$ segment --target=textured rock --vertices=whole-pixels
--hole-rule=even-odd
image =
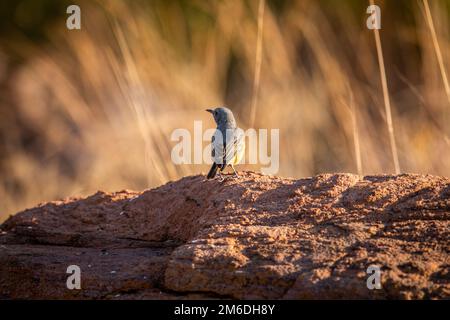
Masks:
[[[290,299],[309,298],[392,298],[411,299],[450,298],[449,226],[450,216],[450,178],[407,174],[395,176],[359,176],[348,174],[326,174],[299,180],[272,177],[246,172],[238,178],[228,177],[223,181],[205,180],[203,176],[188,177],[142,193],[125,191],[110,194],[101,192],[84,199],[78,198],[48,203],[20,213],[8,219],[0,228],[0,298],[46,298],[115,299],[252,298]],[[81,267],[82,290],[67,290],[66,285],[66,267],[73,264]],[[369,290],[366,285],[367,269],[371,264],[381,267],[381,290]]]

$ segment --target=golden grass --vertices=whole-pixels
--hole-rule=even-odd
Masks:
[[[373,28],[376,45],[377,56],[379,64],[380,75],[382,86],[386,117],[386,121],[388,130],[391,150],[395,173],[398,174],[400,173],[400,168],[398,156],[393,123],[392,118],[391,106],[388,89],[387,80],[384,61],[379,29]],[[374,1],[370,0],[371,5],[374,5]]]
[[[262,58],[263,29],[264,16],[265,0],[259,0],[258,13],[258,27],[257,31],[258,31],[256,48],[255,61],[255,67],[253,85],[253,94],[252,103],[250,111],[250,118],[249,125],[252,129],[254,127],[256,115],[258,98],[259,85],[260,81],[260,77]]]
[[[449,123],[450,119],[449,115],[450,105],[450,87],[444,63],[444,61],[439,43],[436,33],[433,20],[430,9],[429,5],[428,0],[423,0],[426,15],[426,19],[431,33],[433,46],[435,51],[439,66],[440,74],[441,74],[447,98],[449,104],[449,108],[444,111],[444,122],[446,125],[447,131],[450,126]],[[446,134],[450,133],[449,130]]]
[[[83,17],[81,31],[67,31],[58,24],[48,30],[49,42],[38,46],[21,37],[7,45],[25,60],[8,79],[8,94],[0,100],[0,176],[0,219],[39,202],[70,196],[87,195],[97,190],[144,189],[186,176],[207,171],[208,165],[175,166],[170,159],[171,148],[176,143],[169,140],[174,128],[193,129],[193,120],[204,120],[204,129],[215,126],[204,108],[224,104],[233,109],[242,128],[280,128],[280,176],[304,177],[324,172],[354,172],[362,175],[401,171],[412,172],[449,176],[450,172],[450,148],[442,116],[448,108],[448,86],[443,62],[450,58],[448,15],[443,1],[432,2],[439,15],[423,19],[418,4],[410,1],[409,22],[392,19],[394,2],[382,1],[383,42],[366,27],[366,5],[344,2],[338,6],[325,1],[289,1],[280,9],[272,2],[219,1],[159,2],[102,0],[81,2]],[[258,165],[247,165],[237,169],[259,169]]]

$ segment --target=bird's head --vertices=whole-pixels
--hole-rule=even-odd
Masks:
[[[236,123],[233,114],[231,110],[225,107],[218,107],[214,109],[206,109],[206,111],[211,113],[212,114],[217,125],[217,126],[221,127],[225,127],[232,128],[236,127]]]

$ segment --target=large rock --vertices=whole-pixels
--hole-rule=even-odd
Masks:
[[[45,204],[22,212],[8,219],[0,228],[0,298],[78,298],[82,299],[139,298],[165,299],[182,298],[300,299],[305,298],[370,298],[441,299],[450,297],[449,262],[450,178],[407,174],[395,176],[360,176],[348,174],[328,174],[297,180],[272,177],[246,172],[238,178],[228,177],[222,182],[218,180],[205,180],[203,176],[188,177],[142,193],[126,191],[111,193],[99,192],[85,199],[75,198]],[[81,290],[69,290],[66,286],[68,265],[78,265],[81,269]],[[367,289],[368,266],[378,266],[381,270],[381,289]]]

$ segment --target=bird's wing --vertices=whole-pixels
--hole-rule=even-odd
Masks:
[[[244,138],[244,134],[242,130],[235,129],[222,134],[222,132],[218,129],[215,134],[221,134],[217,136],[213,135],[212,140],[212,157],[215,163],[220,164],[227,164],[235,162],[236,155],[241,154],[244,150],[245,143]]]
[[[236,156],[237,155],[241,154],[244,150],[245,145],[244,142],[244,135],[243,131],[239,129],[235,129],[232,135],[226,139],[227,141],[224,150],[223,160],[225,164],[231,163],[232,165],[235,160]]]

